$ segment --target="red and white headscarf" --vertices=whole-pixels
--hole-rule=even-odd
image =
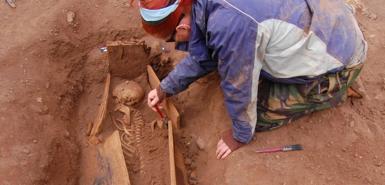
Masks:
[[[183,4],[190,0],[140,0],[139,5],[142,18],[142,25],[145,31],[154,36],[164,39],[168,39],[175,31],[175,29],[179,22],[183,14]]]

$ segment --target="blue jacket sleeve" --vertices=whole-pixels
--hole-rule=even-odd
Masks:
[[[168,76],[164,79],[162,81],[160,85],[163,91],[165,91],[167,94],[174,95],[184,90],[193,82],[199,78],[203,76],[216,69],[216,64],[210,60],[199,61],[195,60],[189,55],[179,63],[174,70],[170,72]]]
[[[217,69],[221,78],[221,87],[223,91],[225,99],[225,103],[232,121],[234,139],[243,143],[247,143],[251,141],[254,134],[255,127],[257,120],[257,102],[258,82],[263,60],[258,53],[261,36],[258,36],[258,25],[247,16],[241,16],[233,11],[225,8],[217,9],[212,11],[209,16],[206,15],[207,11],[199,8],[205,1],[198,1],[194,5],[192,31],[189,47],[189,56],[182,61],[161,83],[161,87],[166,93],[175,94],[187,88],[190,83],[213,70]]]
[[[262,60],[259,56],[258,51],[259,47],[258,26],[254,21],[245,16],[240,16],[233,11],[224,8],[210,15],[207,25],[209,45],[210,48],[215,48],[212,56],[218,60],[218,71],[221,77],[221,87],[223,91],[225,99],[225,104],[232,120],[233,136],[237,141],[244,143],[249,143],[253,137],[257,120],[257,103],[258,83],[260,72],[262,68]]]
[[[174,95],[184,90],[193,82],[199,78],[217,69],[217,63],[211,59],[210,53],[206,43],[205,29],[202,12],[203,13],[201,1],[194,4],[192,15],[192,19],[191,30],[188,49],[189,55],[185,58],[176,66],[174,70],[170,72],[168,76],[164,79],[162,81],[160,85],[165,92],[169,94]]]

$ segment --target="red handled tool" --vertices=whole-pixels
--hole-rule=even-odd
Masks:
[[[303,150],[303,146],[299,144],[294,144],[296,145],[290,145],[278,147],[267,148],[257,149],[256,153],[268,153],[281,152],[296,151]]]
[[[159,109],[158,104],[157,104],[153,107],[155,107],[156,111],[160,116],[163,122],[163,125],[167,128],[168,123],[168,119],[167,116],[163,115],[162,111]]]
[[[160,110],[157,104],[154,106],[158,114],[159,114],[162,119],[164,118],[163,114]]]

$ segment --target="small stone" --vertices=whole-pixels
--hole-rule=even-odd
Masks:
[[[356,122],[352,121],[349,123],[349,127],[352,127],[350,128],[354,127],[355,123]]]
[[[197,175],[195,170],[191,172],[190,177],[191,180],[197,180]]]
[[[197,166],[195,162],[192,162],[190,166],[191,169],[196,169]]]
[[[365,178],[366,184],[372,184],[372,180],[373,181],[371,178],[367,177]]]
[[[70,134],[69,131],[65,130],[64,132],[64,136],[67,138],[69,138]]]
[[[156,147],[152,148],[150,148],[149,151],[149,153],[152,153],[156,151],[157,150],[159,149]]]
[[[38,104],[31,104],[30,107],[31,110],[41,115],[45,115],[48,114],[49,110],[47,106],[46,105],[42,105],[40,102],[40,104],[36,105]]]
[[[36,97],[36,101],[39,103],[42,103],[43,101],[42,97],[38,97],[37,99]]]
[[[368,18],[372,20],[377,20],[377,15],[373,13],[369,13]]]
[[[279,155],[275,155],[276,160],[277,159],[280,159],[280,156]]]
[[[21,150],[23,151],[22,152],[25,154],[30,154],[31,151],[29,149],[25,148]]]
[[[196,143],[198,147],[200,150],[204,150],[205,148],[205,143],[203,139],[199,137],[196,139]]]
[[[382,161],[380,161],[375,164],[377,167],[381,167],[383,165]]]
[[[41,109],[40,114],[43,115],[45,115],[49,113],[49,109],[48,106],[44,105],[41,107]]]
[[[354,154],[354,157],[357,158],[362,159],[363,157],[363,156],[356,154]]]
[[[184,165],[190,166],[192,164],[192,160],[190,158],[186,158],[184,163],[186,164]]]
[[[196,185],[198,182],[195,180],[190,179],[189,182],[190,185]]]
[[[50,83],[48,81],[45,85],[45,88],[48,89],[50,88]]]
[[[35,138],[33,141],[33,143],[37,143],[38,142]]]
[[[67,14],[67,21],[69,24],[73,24],[73,23],[75,19],[76,14],[74,12],[70,11],[68,11]]]
[[[377,95],[373,98],[376,100],[384,100],[385,99],[385,95],[380,93],[380,94]]]
[[[27,166],[28,165],[28,161],[24,160],[22,160],[21,163],[22,166]]]

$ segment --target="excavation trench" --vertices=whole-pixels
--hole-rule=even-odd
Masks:
[[[184,149],[183,144],[175,143],[173,137],[177,137],[173,130],[177,129],[180,120],[175,117],[176,107],[172,107],[173,114],[168,111],[172,102],[168,102],[163,105],[163,114],[168,115],[170,119],[169,123],[163,123],[158,114],[151,110],[147,105],[145,95],[154,87],[154,79],[158,81],[158,77],[149,75],[148,70],[152,71],[155,67],[156,72],[167,71],[166,67],[169,62],[161,59],[158,54],[151,54],[151,49],[143,42],[118,42],[108,43],[107,52],[93,50],[89,59],[106,63],[109,70],[104,73],[104,79],[100,81],[91,81],[82,98],[78,110],[79,124],[88,125],[82,127],[81,132],[83,152],[81,157],[80,184],[116,184],[127,183],[127,177],[130,185],[149,184],[154,185],[187,184],[187,176],[184,164]],[[85,132],[88,137],[83,137]]]
[[[113,166],[102,156],[111,154],[120,149],[121,159],[119,165],[128,163],[126,173],[132,184],[167,184],[170,179],[169,169],[168,130],[156,128],[153,132],[150,123],[160,117],[146,107],[144,100],[129,109],[133,119],[138,111],[143,122],[140,128],[142,145],[134,144],[128,154],[131,158],[126,158],[122,146],[104,151],[114,131],[118,131],[118,142],[123,133],[111,122],[109,114],[115,119],[122,119],[123,113],[114,110],[115,103],[111,91],[118,82],[128,80],[138,82],[147,94],[149,90],[146,67],[149,62],[162,79],[170,69],[165,62],[155,65],[163,60],[156,59],[156,53],[147,59],[136,60],[145,64],[125,69],[124,73],[133,77],[112,76],[109,106],[98,137],[102,143],[95,145],[89,143],[89,138],[86,134],[90,123],[95,121],[101,102],[108,69],[106,55],[98,50],[109,40],[128,40],[145,36],[137,6],[130,7],[126,1],[59,1],[18,1],[17,9],[10,9],[6,4],[0,7],[2,14],[1,24],[0,73],[0,122],[2,126],[0,137],[0,184],[75,185],[113,184],[111,178]],[[182,116],[181,129],[175,129],[175,156],[178,161],[178,150],[182,153],[190,184],[261,184],[383,184],[385,173],[384,159],[385,151],[383,147],[384,139],[385,98],[384,94],[385,84],[383,53],[384,38],[383,34],[385,11],[379,0],[368,1],[349,0],[357,10],[356,16],[369,44],[368,57],[361,78],[368,97],[361,100],[350,101],[337,108],[314,113],[287,126],[271,132],[257,133],[254,141],[233,153],[225,160],[216,160],[215,151],[221,132],[231,127],[231,120],[225,105],[218,75],[207,76],[191,84],[188,89],[173,98]],[[297,143],[304,144],[306,151],[268,155],[255,155],[256,148],[286,145]],[[148,38],[151,52],[164,47],[155,38]],[[161,56],[180,57],[179,53],[165,49]],[[149,153],[146,159],[141,159],[137,153]],[[136,123],[127,124],[128,129],[134,130]],[[75,16],[68,22],[68,12]],[[130,131],[131,137],[135,137],[135,131]],[[177,167],[175,176],[180,177]]]

